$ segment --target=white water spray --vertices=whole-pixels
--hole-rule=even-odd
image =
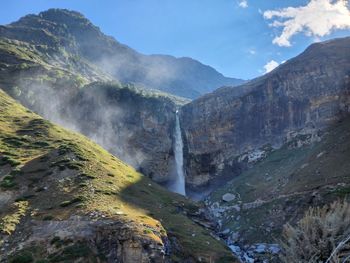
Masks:
[[[185,178],[183,166],[183,143],[182,139],[180,123],[179,118],[178,111],[176,111],[176,118],[175,133],[174,137],[175,141],[174,146],[174,150],[176,169],[176,177],[170,189],[174,192],[178,193],[185,196],[186,195],[185,186]]]

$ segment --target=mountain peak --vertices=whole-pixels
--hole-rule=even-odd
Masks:
[[[77,57],[99,68],[103,73],[111,76],[116,80],[122,83],[134,83],[146,88],[156,89],[179,96],[192,99],[214,90],[223,86],[235,86],[242,83],[243,80],[225,77],[213,68],[203,64],[198,61],[188,57],[180,58],[176,58],[172,56],[158,55],[149,56],[141,54],[129,47],[120,43],[114,38],[106,35],[96,26],[81,13],[65,9],[50,9],[35,15],[29,15],[22,18],[18,21],[10,24],[0,36],[36,44],[37,45],[45,45],[57,49],[63,47],[65,51],[71,53],[73,57]]]
[[[48,32],[51,32],[54,36],[65,31],[64,35],[67,35],[67,30],[74,34],[78,34],[82,32],[91,30],[98,34],[101,34],[101,30],[97,27],[88,19],[82,14],[76,11],[72,11],[67,9],[48,9],[48,10],[41,12],[37,15],[38,14],[30,14],[25,16],[21,18],[17,21],[10,24],[10,26],[15,27],[19,27],[31,29],[33,28],[38,29],[44,29]],[[60,30],[56,29],[60,28]]]
[[[67,19],[83,20],[88,21],[89,21],[84,15],[76,11],[65,9],[52,8],[45,11],[41,12],[40,12],[38,16],[47,20],[52,20],[57,22],[61,22],[62,21],[67,22],[66,18]]]

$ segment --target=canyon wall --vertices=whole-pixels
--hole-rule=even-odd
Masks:
[[[227,176],[232,177],[240,172],[248,163],[261,156],[272,147],[278,147],[284,142],[298,136],[308,136],[313,140],[318,140],[319,130],[331,123],[345,113],[349,112],[350,98],[350,38],[344,38],[312,45],[298,57],[286,62],[270,73],[239,87],[223,88],[202,97],[184,106],[181,111],[181,115],[185,144],[185,155],[188,186],[195,188],[206,185],[214,179]]]
[[[54,9],[37,15],[29,15],[12,24],[0,27],[0,87],[26,106],[51,120],[84,133],[158,182],[168,182],[173,164],[172,143],[176,109],[179,105],[166,96],[150,95],[119,89],[102,88],[110,84],[93,86],[95,81],[115,82],[116,86],[123,87],[117,81],[138,83],[143,87],[153,87],[192,97],[193,82],[197,81],[195,87],[201,87],[201,94],[211,91],[203,82],[211,86],[228,85],[226,81],[212,81],[215,77],[203,78],[211,70],[190,59],[174,60],[168,57],[144,56],[105,35],[80,13]],[[216,178],[225,180],[231,178],[272,149],[297,136],[311,136],[311,140],[319,140],[319,130],[349,110],[349,78],[350,52],[349,37],[312,45],[299,56],[286,62],[272,72],[238,87],[225,87],[203,96],[182,107],[181,112],[187,186],[196,188],[207,185]],[[153,76],[152,80],[157,81],[165,76],[148,74],[150,70],[160,73],[170,65],[176,73],[180,67],[181,74],[170,74],[162,87],[154,85],[144,79]],[[181,78],[184,72],[191,77]]]
[[[161,183],[167,183],[171,178],[174,167],[173,138],[175,126],[175,113],[178,106],[173,100],[164,96],[157,96],[151,93],[143,94],[139,92],[131,87],[121,87],[115,84],[95,83],[84,88],[69,101],[67,109],[65,109],[62,115],[66,117],[74,126],[74,128],[95,141],[106,149],[154,180]]]

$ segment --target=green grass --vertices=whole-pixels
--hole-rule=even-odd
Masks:
[[[5,156],[1,158],[0,161],[0,166],[4,165],[8,165],[7,164],[13,167],[14,167],[20,164],[20,162],[16,160],[15,159],[8,156]]]
[[[211,259],[221,263],[220,259],[229,258],[234,262],[231,254],[223,243],[211,237],[205,229],[195,223],[186,216],[198,209],[198,205],[176,194],[171,193],[142,175],[82,135],[68,131],[43,120],[11,99],[4,93],[0,91],[0,150],[4,156],[8,157],[19,164],[16,173],[10,181],[29,190],[15,198],[27,203],[25,220],[65,220],[74,215],[85,215],[93,211],[104,215],[105,219],[127,222],[133,222],[132,230],[136,236],[140,236],[156,243],[163,243],[163,239],[166,234],[182,246],[181,251],[173,251],[172,258],[178,258],[180,262],[186,258],[203,258],[205,263]],[[12,216],[17,227],[24,213],[17,214],[8,207],[0,216],[2,220]],[[76,251],[73,247],[62,253],[52,256],[49,260],[69,256],[78,257],[80,249]],[[40,255],[36,259],[48,259]]]
[[[4,177],[0,183],[0,187],[4,188],[5,189],[9,189],[13,188],[17,185],[15,181],[14,183],[14,176],[12,175],[8,175]]]

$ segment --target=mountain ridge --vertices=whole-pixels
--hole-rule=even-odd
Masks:
[[[319,43],[313,44],[297,57],[288,61],[269,73],[240,86],[222,88],[193,101],[181,108],[184,138],[187,143],[187,170],[190,181],[206,184],[213,178],[225,174],[236,174],[242,168],[242,164],[238,163],[236,159],[239,155],[257,150],[267,144],[277,148],[281,146],[291,133],[308,133],[317,134],[318,130],[327,126],[337,119],[349,113],[350,97],[350,73],[349,69],[350,59],[348,55],[350,51],[350,37]]]
[[[165,55],[144,55],[125,45],[120,43],[112,37],[104,34],[86,18],[80,13],[63,9],[50,9],[35,15],[28,15],[4,27],[2,29],[25,31],[25,28],[43,30],[47,33],[55,35],[56,39],[42,43],[54,45],[57,40],[60,45],[86,59],[91,63],[96,65],[106,73],[122,83],[132,83],[149,88],[159,89],[176,95],[192,99],[217,88],[226,85],[235,85],[243,82],[242,80],[225,77],[210,66],[201,63],[191,58],[177,58],[173,56]],[[17,39],[18,34],[14,35],[9,32],[6,37]],[[45,32],[35,32],[42,35],[44,40]],[[61,23],[66,27],[57,26]],[[72,43],[71,36],[75,39]]]

